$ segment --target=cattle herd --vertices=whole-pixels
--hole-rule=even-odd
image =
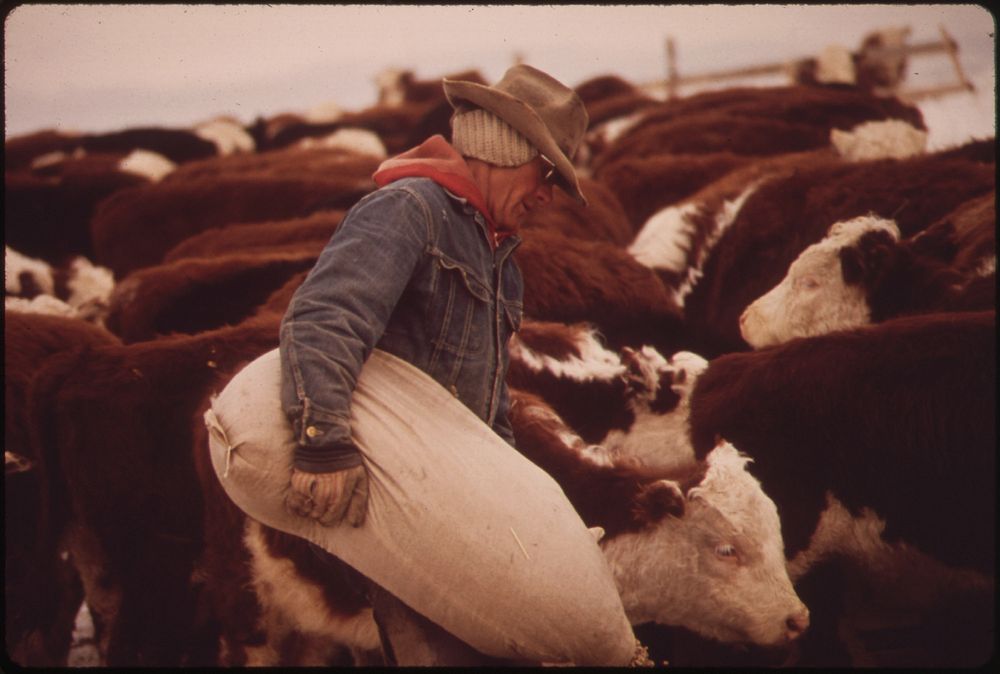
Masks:
[[[598,538],[633,626],[653,663],[674,666],[976,666],[992,657],[995,589],[995,158],[993,137],[929,153],[919,108],[859,86],[822,84],[729,88],[663,101],[611,74],[577,85],[592,120],[578,163],[586,210],[558,191],[549,210],[532,213],[515,254],[525,279],[524,320],[511,342],[512,422],[521,452],[552,475]],[[81,601],[92,616],[102,666],[360,665],[381,663],[378,635],[358,572],[300,540],[252,521],[226,497],[210,464],[203,415],[211,399],[244,364],[276,347],[282,311],[349,207],[375,187],[370,177],[381,160],[448,130],[449,108],[438,79],[418,80],[408,71],[381,78],[378,104],[360,111],[278,115],[246,125],[225,117],[190,128],[133,128],[98,135],[42,130],[5,141],[5,638],[8,657],[21,665],[65,666]],[[473,70],[450,76],[486,81]]]

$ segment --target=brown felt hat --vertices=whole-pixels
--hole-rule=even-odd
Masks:
[[[586,201],[581,191],[571,158],[575,155],[589,123],[589,118],[582,100],[574,91],[540,70],[521,63],[510,68],[493,87],[466,81],[443,79],[444,94],[454,108],[462,108],[469,105],[487,110],[501,119],[522,135],[548,160],[555,166],[561,187],[570,195],[586,206]]]

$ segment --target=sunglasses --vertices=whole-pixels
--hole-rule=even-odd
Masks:
[[[543,163],[543,177],[542,182],[547,185],[556,186],[557,172],[555,165],[543,156],[539,155]]]

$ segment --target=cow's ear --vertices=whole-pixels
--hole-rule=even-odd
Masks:
[[[646,485],[639,491],[633,504],[633,517],[640,523],[644,525],[655,523],[667,516],[682,517],[685,510],[685,499],[680,487],[677,483],[669,480],[659,479]]]
[[[681,395],[672,387],[675,383],[679,384],[683,381],[685,373],[680,369],[680,376],[675,380],[675,372],[667,370],[660,373],[655,398],[650,402],[649,407],[650,411],[655,414],[666,414],[675,410],[681,402]]]
[[[638,352],[633,348],[628,346],[624,346],[621,351],[621,360],[628,372],[636,372],[640,370]]]
[[[864,271],[863,260],[860,252],[856,245],[842,247],[839,251],[842,275],[844,282],[849,285],[860,285],[864,277]]]
[[[910,241],[910,248],[917,256],[933,258],[945,263],[952,262],[958,251],[956,228],[953,222],[949,219],[937,223],[916,235]]]
[[[839,252],[844,283],[869,286],[880,276],[891,260],[892,253],[897,246],[896,242],[888,232],[881,230],[877,230],[864,233],[853,245],[842,247]]]
[[[621,362],[625,367],[625,371],[622,377],[625,383],[625,392],[626,396],[631,396],[648,390],[649,386],[644,372],[642,368],[641,357],[637,351],[630,347],[626,346],[621,349]]]

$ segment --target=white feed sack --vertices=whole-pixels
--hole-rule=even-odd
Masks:
[[[306,538],[334,554],[478,650],[492,656],[581,665],[624,665],[634,656],[635,641],[612,576],[599,547],[555,481],[503,441],[473,413],[425,373],[392,355],[376,350],[363,367],[352,403],[353,436],[363,455],[370,482],[369,510],[363,526],[324,527],[315,521],[289,514],[282,505],[292,466],[294,434],[280,406],[280,365],[278,351],[273,349],[244,368],[215,399],[206,414],[213,465],[228,496],[250,516],[271,527]]]

